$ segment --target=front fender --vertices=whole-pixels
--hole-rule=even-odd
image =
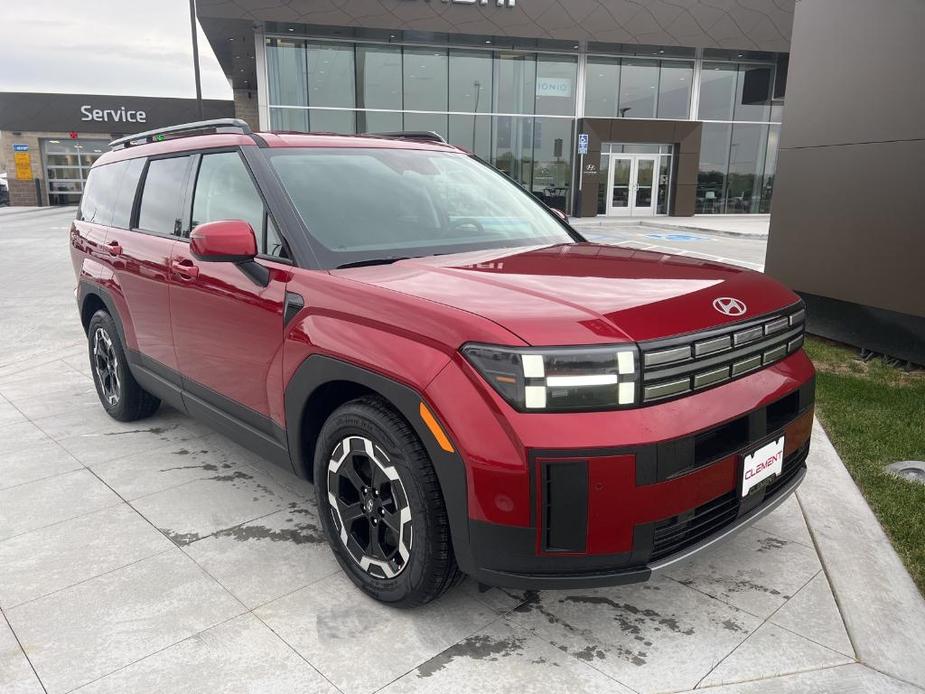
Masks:
[[[305,424],[305,408],[313,393],[328,383],[343,381],[357,384],[382,396],[401,414],[415,431],[423,444],[434,466],[448,514],[452,541],[458,565],[469,574],[475,569],[470,547],[467,505],[467,483],[464,463],[454,443],[452,452],[447,452],[440,446],[420,416],[420,404],[427,401],[421,393],[407,385],[363,367],[322,354],[315,354],[305,359],[295,370],[286,387],[285,398],[288,443],[291,457],[294,465],[313,460],[314,450],[308,450],[303,428]]]

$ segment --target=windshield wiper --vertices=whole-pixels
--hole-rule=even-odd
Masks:
[[[378,258],[355,261],[342,264],[337,266],[336,269],[343,269],[348,268],[370,266],[391,264],[403,260],[409,259],[409,257],[386,257],[384,258]]]

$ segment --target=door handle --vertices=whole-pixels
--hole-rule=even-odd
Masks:
[[[180,279],[186,281],[192,281],[198,278],[199,272],[199,268],[189,259],[173,260],[172,269],[175,275]]]
[[[107,247],[110,255],[114,256],[118,256],[122,255],[123,251],[122,247],[118,241],[113,240],[107,243]]]

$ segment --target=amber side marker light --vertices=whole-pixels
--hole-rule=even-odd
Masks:
[[[445,451],[451,453],[455,451],[447,436],[425,404],[421,402],[419,408],[419,412],[422,419],[429,429],[439,445]]]

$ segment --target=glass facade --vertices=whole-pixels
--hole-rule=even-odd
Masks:
[[[767,212],[772,191],[782,102],[772,100],[775,65],[773,55],[751,54],[739,61],[729,52],[709,51],[702,61],[693,51],[637,50],[631,55],[603,55],[614,47],[590,46],[596,54],[550,53],[503,49],[335,41],[319,38],[281,36],[266,38],[266,96],[271,129],[352,134],[409,130],[433,131],[495,165],[549,205],[570,212],[577,118],[691,119],[692,104],[697,104],[695,118],[704,122],[696,205],[697,213]],[[668,213],[670,189],[666,186],[658,190],[657,213]],[[670,172],[659,165],[660,179]]]
[[[578,56],[484,50],[326,42],[308,39],[282,37],[266,39],[270,125],[272,129],[343,133],[385,132],[407,130],[435,131],[454,144],[460,145],[500,168],[548,204],[566,210],[570,198],[578,71]]]
[[[780,127],[780,103],[773,103],[772,96],[775,66],[769,63],[723,62],[705,61],[702,66],[698,118],[704,120],[695,212],[703,214],[716,213],[723,214],[768,213],[770,209]]]
[[[637,58],[617,58],[602,56],[589,56],[587,62],[584,115],[588,117],[613,118],[617,117],[683,119],[689,119],[694,67],[693,61],[677,60],[661,60]]]

